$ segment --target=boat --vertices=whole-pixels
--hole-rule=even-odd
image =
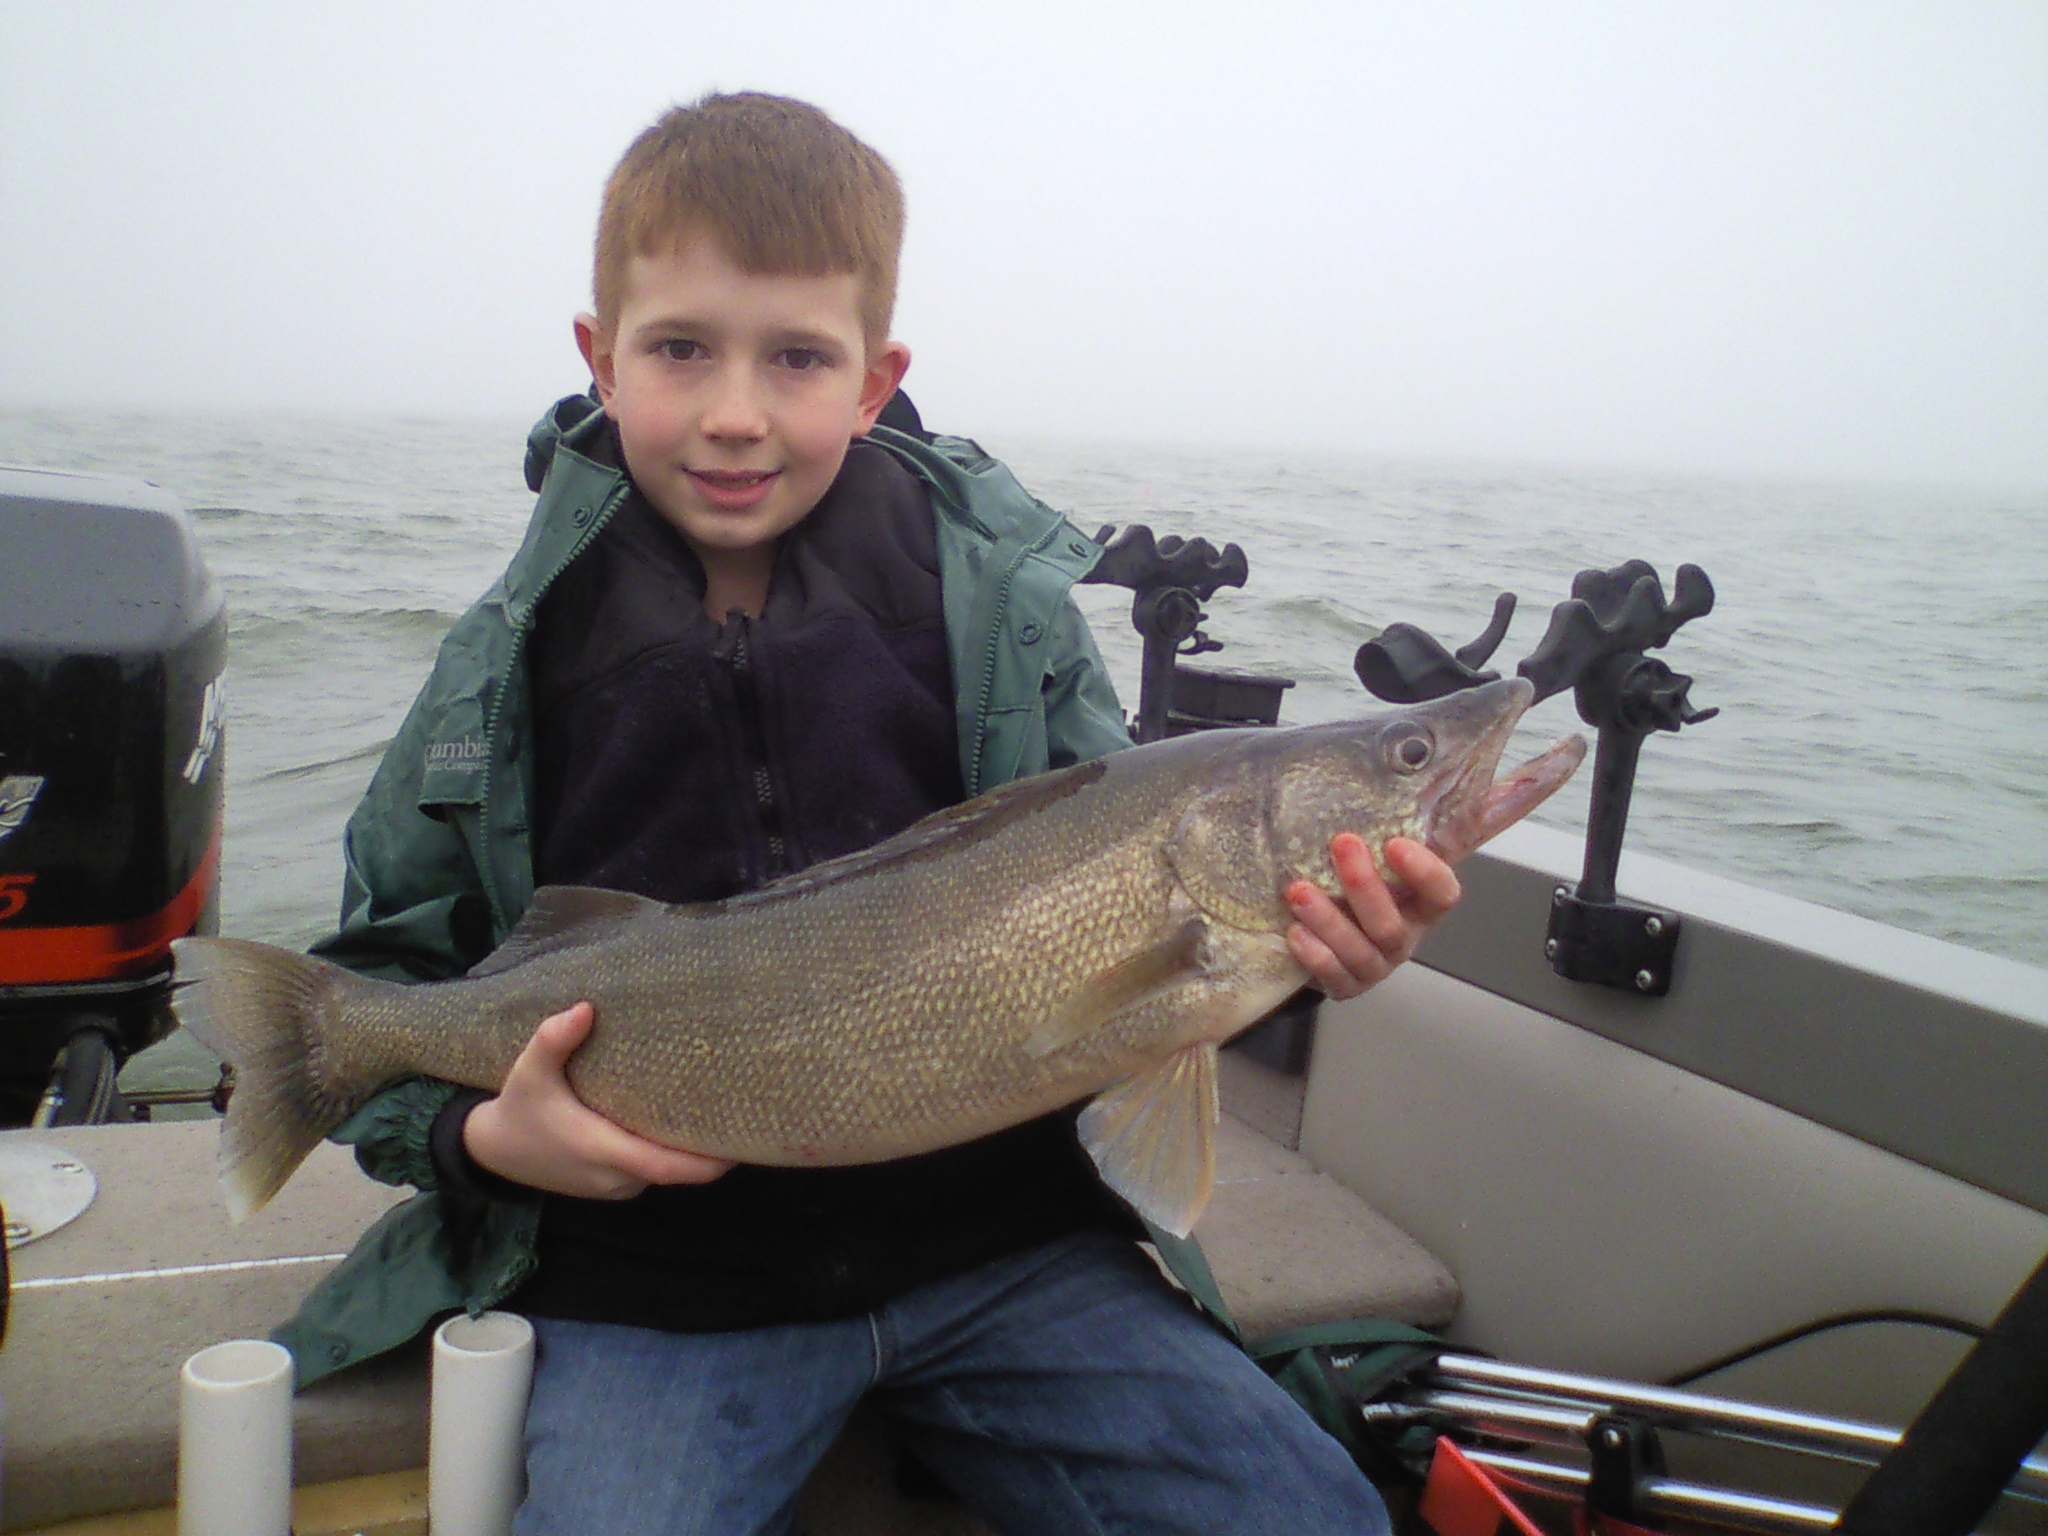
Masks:
[[[1435,1334],[1348,1422],[1441,1496],[1436,1465],[1465,1466],[1550,1519],[1569,1503],[1650,1529],[1826,1530],[2048,1253],[2048,973],[1629,851],[1522,823],[1464,863],[1465,899],[1408,965],[1360,999],[1287,1011],[1225,1054],[1218,1193],[1198,1229],[1224,1300],[1253,1342],[1371,1315]],[[214,810],[162,841],[155,884],[99,923],[70,910],[52,927],[119,930],[97,950],[120,975],[5,982],[20,1016],[108,1019],[112,1001],[133,1006],[87,1052],[56,1061],[53,1027],[8,1036],[47,1081],[36,1126],[0,1132],[0,1198],[10,1208],[0,1529],[122,1536],[173,1529],[179,1362],[215,1340],[262,1336],[400,1194],[361,1178],[340,1148],[324,1146],[269,1210],[230,1228],[212,1179],[209,1123],[58,1123],[116,1116],[100,1067],[162,1030],[160,940],[204,923],[219,841],[218,603],[174,499],[136,483],[0,471],[0,545],[57,514],[156,530],[155,556],[120,566],[138,590],[178,593],[176,620],[109,670],[161,702],[142,758]],[[425,1352],[416,1348],[339,1374],[297,1399],[295,1530],[397,1536],[427,1528]],[[1106,540],[1102,577],[1130,586],[1147,653],[1139,733],[1277,721],[1285,681],[1194,667],[1208,595],[1246,577],[1243,553],[1125,531]],[[901,1461],[881,1421],[859,1416],[806,1491],[799,1528],[860,1534],[977,1531],[959,1503]],[[1413,690],[1480,673],[1490,650],[1389,633],[1359,671]],[[44,784],[0,844],[0,956],[26,952],[39,908],[6,897],[36,871],[15,864],[56,792]],[[1661,620],[1703,609],[1683,578],[1668,605],[1654,573],[1618,567],[1574,600],[1611,630],[1637,592]],[[2048,1466],[2026,1462],[1981,1529],[2048,1532]],[[10,591],[53,587],[52,566],[11,562]],[[1326,1338],[1320,1361],[1340,1376],[1368,1351]],[[0,780],[45,779],[5,739]],[[107,613],[168,612],[110,586]],[[72,623],[70,652],[118,651]],[[51,665],[58,646],[12,642]]]

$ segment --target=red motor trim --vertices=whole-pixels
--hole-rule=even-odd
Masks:
[[[216,881],[221,845],[221,835],[217,830],[192,877],[167,905],[150,915],[114,924],[55,927],[0,927],[0,985],[30,985],[119,979],[147,972],[166,959],[170,941],[191,932]]]

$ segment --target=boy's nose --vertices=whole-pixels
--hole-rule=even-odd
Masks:
[[[701,429],[707,437],[755,439],[764,436],[767,430],[765,405],[761,384],[750,368],[735,366],[719,369],[711,382],[709,396],[704,403]]]

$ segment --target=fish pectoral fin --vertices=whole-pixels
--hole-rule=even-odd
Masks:
[[[1210,1197],[1214,1176],[1214,1134],[1218,1119],[1217,1048],[1208,1042],[1183,1049],[1158,1066],[1114,1086],[1090,1102],[1077,1121],[1080,1139],[1108,1185],[1146,1220],[1180,1238],[1189,1235]]]
[[[662,902],[630,893],[580,886],[546,886],[537,890],[525,914],[499,947],[468,972],[469,977],[482,977],[511,969],[541,955],[599,941],[637,917],[669,910]]]
[[[1110,1018],[1203,971],[1203,945],[1208,933],[1206,921],[1198,915],[1186,918],[1155,943],[1120,961],[1079,987],[1054,1016],[1025,1038],[1023,1050],[1033,1060],[1045,1057],[1099,1029]]]

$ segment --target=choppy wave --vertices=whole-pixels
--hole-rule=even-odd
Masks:
[[[284,783],[330,774],[338,770],[354,769],[364,765],[373,766],[380,761],[392,738],[385,736],[350,748],[338,754],[266,770],[250,775],[250,782],[257,785]]]
[[[1404,619],[1457,646],[1480,632],[1499,590],[1517,591],[1522,606],[1494,664],[1507,670],[1532,648],[1578,568],[1645,557],[1669,579],[1679,562],[1700,563],[1718,586],[1717,611],[1682,631],[1666,655],[1719,718],[1646,744],[1629,845],[1994,953],[2048,965],[2048,672],[2041,634],[2048,601],[2048,498],[1945,488],[1758,483],[1736,479],[1131,447],[1111,450],[983,439],[1084,530],[1129,521],[1246,547],[1252,582],[1211,602],[1207,632],[1227,645],[1210,663],[1295,676],[1286,718],[1326,720],[1369,704],[1350,671],[1352,651],[1371,631]],[[340,828],[452,620],[496,575],[520,537],[531,503],[520,478],[525,423],[200,418],[44,411],[0,413],[0,459],[143,477],[180,493],[232,607],[227,922],[231,930],[294,943],[332,922]],[[1134,703],[1138,657],[1128,594],[1090,586],[1078,594],[1128,702]],[[1517,735],[1518,752],[1580,727],[1566,698],[1542,705]],[[1553,825],[1583,825],[1585,775],[1544,811]]]
[[[459,615],[459,610],[421,607],[392,608],[373,606],[290,604],[263,610],[235,609],[229,618],[232,639],[250,648],[289,644],[306,638],[330,642],[338,635],[346,635],[358,643],[380,637],[396,641],[423,639],[437,642]]]
[[[2041,636],[2048,598],[2048,498],[1946,488],[1755,483],[1729,479],[1307,458],[1289,467],[1152,449],[1098,488],[1094,453],[1028,442],[994,447],[1056,504],[1132,513],[1130,484],[1171,490],[1154,503],[1195,507],[1183,519],[1150,516],[1156,528],[1239,540],[1252,558],[1249,593],[1218,595],[1210,632],[1230,642],[1218,664],[1273,665],[1304,680],[1288,699],[1289,719],[1325,719],[1369,704],[1349,673],[1350,652],[1373,628],[1406,619],[1456,646],[1480,632],[1497,590],[1517,591],[1522,604],[1493,664],[1507,670],[1534,645],[1577,569],[1645,557],[1670,581],[1681,561],[1703,565],[1718,587],[1717,611],[1680,632],[1664,655],[1695,680],[1694,701],[1723,708],[1717,720],[1646,743],[1629,844],[1815,901],[2017,959],[2048,964],[2048,774],[2048,666]],[[1540,707],[1517,734],[1518,752],[1580,725],[1562,699]],[[1582,830],[1588,786],[1583,775],[1539,815],[1556,826]],[[1136,639],[1105,634],[1105,651],[1125,679],[1135,678]],[[1098,631],[1127,621],[1100,613]]]

